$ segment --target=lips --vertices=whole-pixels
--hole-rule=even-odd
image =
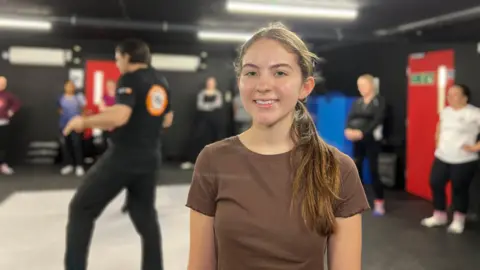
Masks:
[[[260,105],[269,105],[274,103],[275,102],[277,101],[272,99],[270,100],[255,100],[256,103]]]
[[[266,109],[271,108],[272,108],[275,103],[279,101],[276,99],[257,99],[253,101],[256,105],[257,107]]]

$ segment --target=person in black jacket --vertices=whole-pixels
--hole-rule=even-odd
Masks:
[[[365,157],[369,158],[368,159],[375,199],[374,202],[374,215],[380,216],[385,214],[384,201],[384,189],[379,176],[378,167],[378,157],[381,150],[380,142],[383,138],[383,127],[386,111],[386,106],[385,101],[382,97],[378,95],[374,85],[374,77],[368,73],[359,77],[357,83],[359,91],[362,97],[355,101],[349,113],[347,121],[347,127],[345,130],[345,135],[347,139],[353,142],[354,146],[354,159],[361,176],[362,174],[362,165]]]

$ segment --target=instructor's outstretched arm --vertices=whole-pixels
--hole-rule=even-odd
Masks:
[[[127,123],[131,115],[132,109],[128,106],[121,104],[117,104],[107,108],[105,111],[98,114],[84,117],[84,128],[90,128],[109,129],[116,128],[123,125]]]

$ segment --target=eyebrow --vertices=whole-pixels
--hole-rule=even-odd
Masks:
[[[270,69],[274,68],[285,67],[291,69],[293,69],[289,64],[285,63],[278,63],[280,64],[275,64],[269,67]],[[260,68],[256,65],[251,63],[246,63],[248,64],[245,64],[241,67],[244,68],[249,67],[254,68],[258,68],[256,69]]]

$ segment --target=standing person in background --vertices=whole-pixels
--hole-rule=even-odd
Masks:
[[[215,77],[209,77],[206,82],[206,88],[200,91],[197,96],[197,101],[196,112],[193,131],[194,136],[190,137],[187,157],[187,161],[181,164],[181,169],[192,169],[198,154],[205,145],[221,140],[225,137],[225,128],[223,124],[223,117],[219,112],[223,107],[223,97],[222,92],[217,89],[217,83]]]
[[[371,174],[372,184],[374,192],[374,205],[373,214],[377,216],[381,216],[385,214],[384,201],[384,188],[379,176],[378,167],[378,157],[381,151],[381,146],[380,142],[383,138],[383,124],[385,119],[386,109],[386,105],[384,99],[377,94],[374,83],[374,77],[368,73],[358,78],[357,83],[359,91],[362,97],[353,104],[348,116],[347,123],[347,127],[345,130],[345,135],[347,139],[353,142],[354,146],[354,159],[360,175],[362,177],[362,167],[365,156],[367,157]]]
[[[241,100],[241,97],[239,93],[237,93],[234,98],[233,101],[234,120],[235,126],[235,134],[239,134],[247,130],[251,125],[251,116],[247,113]]]
[[[448,224],[448,215],[446,209],[447,205],[445,189],[448,182],[451,181],[452,187],[452,196],[453,220],[448,227],[447,232],[455,234],[460,234],[464,232],[466,215],[469,208],[469,189],[475,174],[478,168],[478,163],[480,147],[480,143],[477,139],[480,127],[480,109],[470,104],[471,91],[467,85],[456,84],[448,90],[447,98],[448,106],[443,109],[440,113],[440,117],[435,136],[436,146],[434,154],[435,158],[431,169],[430,180],[430,185],[433,197],[433,204],[434,208],[433,215],[420,221],[422,225],[429,228],[433,227],[444,226]]]
[[[64,137],[62,134],[61,141],[62,154],[64,166],[61,170],[61,175],[66,175],[71,173],[75,170],[75,174],[78,176],[84,176],[82,142],[82,135],[79,133],[73,132]],[[58,103],[60,117],[59,124],[60,132],[64,129],[67,123],[73,118],[82,114],[86,102],[83,96],[75,93],[75,86],[71,80],[65,81],[64,90],[64,94],[59,98]]]
[[[6,163],[6,152],[9,141],[9,128],[10,120],[13,116],[20,108],[21,105],[19,100],[10,92],[6,91],[7,85],[7,80],[4,76],[0,76],[0,173],[7,175],[10,175],[14,173],[13,169]]]

